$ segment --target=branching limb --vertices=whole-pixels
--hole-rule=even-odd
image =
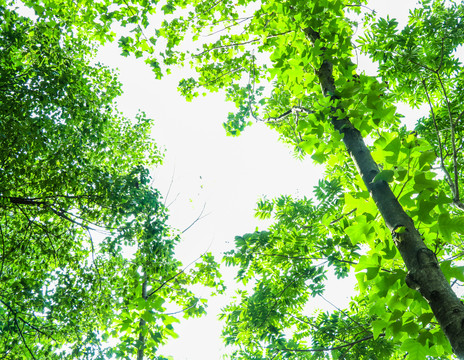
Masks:
[[[207,214],[203,215],[206,205],[206,203],[205,203],[200,213],[196,219],[187,227],[182,231],[181,232],[182,234],[186,232],[187,231],[200,220],[209,215],[210,214]]]
[[[25,325],[26,325],[36,331],[36,332],[41,334],[55,341],[56,341],[53,337],[48,334],[44,332],[21,317],[18,314],[9,304],[1,299],[0,298],[0,302],[5,305],[8,310],[12,313],[15,325],[18,330],[20,336],[26,348],[31,355],[32,359],[36,359],[33,352],[32,351],[28,345],[24,337],[23,332],[20,325],[19,324],[18,320],[19,320]]]

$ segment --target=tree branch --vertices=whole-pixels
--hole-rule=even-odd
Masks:
[[[286,348],[278,349],[282,351],[295,352],[322,352],[336,350],[348,347],[351,347],[359,343],[373,339],[373,335],[369,335],[361,339],[345,344],[332,347],[328,348],[324,348],[302,349],[290,349]],[[378,335],[380,336],[378,337],[383,337],[386,335],[383,333]]]
[[[203,55],[212,51],[222,49],[234,47],[241,46],[253,43],[259,42],[263,39],[260,37],[251,40],[237,43],[222,45],[213,47],[209,49],[207,49],[197,54],[191,54],[195,57],[199,57]],[[291,30],[283,32],[276,34],[267,36],[267,40],[268,39],[294,32],[296,30]]]
[[[451,109],[449,99],[441,77],[437,70],[436,74],[443,92],[443,93],[447,107],[450,126],[451,132],[451,140],[453,152],[453,158],[454,180],[454,189],[455,187],[454,197],[453,201],[459,202],[460,200],[458,180],[458,172],[457,155],[455,139],[455,124],[452,117]]]
[[[441,170],[443,171],[446,179],[451,189],[454,198],[456,194],[455,191],[452,179],[444,164],[443,147],[434,111],[428,91],[426,84],[425,79],[422,79],[421,81],[423,85],[428,102],[434,126],[439,147],[440,165]]]

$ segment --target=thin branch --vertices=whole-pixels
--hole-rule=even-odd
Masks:
[[[303,349],[290,349],[286,348],[278,349],[282,351],[295,352],[322,352],[336,350],[348,347],[351,347],[359,343],[369,340],[373,339],[373,335],[369,335],[361,339],[342,345],[340,345],[328,348],[323,348]],[[378,335],[380,336],[378,337],[383,337],[386,335],[383,333]]]
[[[170,182],[167,192],[164,198],[164,204],[162,205],[166,206],[166,203],[168,198],[173,184],[175,172],[175,167],[174,167]]]
[[[266,316],[261,323],[259,327],[262,327],[269,317],[271,313],[277,306],[278,302],[280,298],[288,288],[297,282],[302,276],[307,275],[305,274],[307,273],[302,271],[299,275],[301,276],[296,276],[294,280],[289,282],[280,292],[275,298],[274,302],[272,306],[269,311],[268,311]]]
[[[425,93],[427,98],[431,113],[434,126],[439,147],[440,161],[440,167],[444,174],[453,194],[454,198],[455,194],[453,183],[451,177],[444,164],[443,147],[441,140],[437,123],[433,107],[428,91],[426,84],[425,79],[422,79],[422,83],[424,87]]]
[[[315,329],[319,329],[316,325],[306,320],[296,316],[292,314],[288,314],[292,317],[305,324],[306,324]],[[341,342],[348,343],[348,341],[341,339],[338,337],[332,334],[331,334],[335,339]]]
[[[214,50],[223,49],[234,47],[241,46],[253,43],[259,42],[263,39],[260,37],[251,40],[237,43],[222,45],[210,48],[203,51],[197,54],[191,54],[195,57],[199,57]],[[295,30],[290,30],[284,32],[272,35],[267,36],[267,40],[268,39],[276,37],[290,33],[295,32]]]
[[[213,9],[219,4],[225,0],[219,0],[217,1],[210,6],[206,11],[204,11],[199,14],[197,14],[194,18],[195,20],[199,18],[199,15],[202,15],[209,12]]]
[[[339,308],[334,304],[324,297],[323,295],[319,294],[317,295],[320,297],[325,301],[332,306],[337,310],[342,313],[346,316],[352,321],[356,324],[366,332],[368,331],[365,327],[354,319],[347,313]]]
[[[375,14],[377,13],[376,10],[374,10],[364,5],[356,4],[347,4],[344,6],[349,7],[357,7],[364,8],[370,11]]]
[[[204,253],[191,262],[186,266],[174,275],[172,276],[168,279],[163,282],[159,287],[152,291],[147,295],[147,299],[163,288],[166,284],[176,278],[180,275],[185,272],[185,270],[200,259],[206,252],[206,250]]]
[[[396,197],[398,200],[401,195],[407,184],[411,178],[409,174],[410,170],[410,163],[411,165],[410,156],[411,150],[412,149],[408,148],[408,164],[406,176],[406,181],[404,181],[402,186],[398,194],[397,196],[396,194]]]
[[[445,260],[443,261],[452,261],[464,256],[464,251],[460,253]]]
[[[56,194],[54,195],[50,195],[39,197],[14,197],[2,196],[2,198],[5,198],[10,199],[11,202],[21,203],[21,200],[24,199],[23,205],[24,204],[31,204],[26,202],[29,201],[33,201],[49,199],[55,199],[59,198],[70,199],[99,199],[103,198],[101,196],[91,195],[66,195]]]
[[[241,21],[236,22],[234,19],[235,23],[224,27],[225,28],[216,31],[207,35],[204,35],[204,37],[207,37],[212,36],[216,34],[226,30],[230,28],[240,24],[243,22],[248,21],[248,20],[253,18],[255,16],[250,16],[241,19],[237,19]]]
[[[196,223],[200,220],[209,215],[209,214],[202,216],[204,212],[206,205],[206,203],[205,203],[200,213],[196,219],[187,227],[182,231],[181,230],[181,234],[185,233],[187,231]]]
[[[128,4],[126,0],[123,0],[123,1],[127,7],[132,13],[135,16],[137,16],[137,24],[136,24],[142,35],[147,42],[147,45],[149,45],[149,40],[143,31],[143,30],[138,21],[138,12],[134,11],[132,7]]]
[[[226,45],[223,45],[211,48],[203,51],[203,52],[196,54],[191,54],[195,57],[199,57],[205,54],[215,50],[233,47],[245,45],[252,43],[258,42],[262,39],[260,38],[256,38],[258,39],[254,39],[247,41],[239,43],[235,43]]]
[[[344,218],[350,215],[358,209],[356,208],[353,209],[349,212],[345,214],[343,214],[338,218],[330,222],[330,225],[333,225],[339,221],[340,221]]]
[[[180,194],[181,193],[177,193],[174,199],[167,205],[166,204],[166,208],[170,208],[170,206],[176,202]]]
[[[444,42],[445,38],[443,36],[441,44],[441,53],[440,62],[436,71],[437,75],[440,70],[443,64],[444,54]]]
[[[173,312],[169,313],[164,313],[164,315],[173,315],[181,313],[190,309],[196,306],[197,304],[197,302],[189,306],[178,311]]]
[[[52,205],[47,202],[34,200],[34,198],[7,197],[11,203],[17,205],[21,209],[20,205],[34,205],[39,207],[41,206],[49,209],[54,213],[60,217],[83,228],[83,229],[88,230],[99,231],[98,229],[88,226],[83,223],[73,219],[72,217],[74,217],[87,222],[95,226],[99,227],[99,225],[85,220],[67,211],[60,209],[55,209]],[[116,230],[118,229],[113,229],[109,228],[108,230]]]
[[[14,320],[15,324],[19,332],[20,336],[21,337],[26,348],[30,354],[32,358],[32,359],[36,360],[36,359],[33,352],[32,351],[29,347],[23,335],[23,333],[18,323],[16,316],[15,315]]]
[[[222,73],[218,76],[213,79],[209,80],[204,83],[199,84],[199,86],[201,86],[205,87],[210,84],[213,83],[214,83],[218,80],[230,74],[232,74],[237,72],[244,69],[242,68],[244,67],[238,67],[236,68],[226,72]]]
[[[25,346],[30,353],[33,359],[36,359],[33,354],[26,341],[23,335],[23,333],[19,325],[18,320],[19,319],[23,324],[28,326],[33,329],[37,332],[55,341],[56,341],[53,337],[37,328],[37,327],[31,324],[18,315],[18,313],[7,303],[1,299],[0,298],[0,302],[5,305],[12,314],[13,315],[15,324],[23,341]]]
[[[54,213],[60,217],[72,223],[81,227],[86,230],[93,229],[88,226],[83,224],[84,223],[79,223],[79,222],[71,218],[70,216],[72,216],[70,213],[63,210],[58,210],[49,205],[47,207]]]
[[[255,254],[266,256],[282,257],[287,259],[304,260],[326,260],[325,258],[307,257],[295,256],[283,254],[269,254],[257,252]]]
[[[295,106],[280,115],[276,117],[269,117],[265,119],[260,118],[251,113],[254,119],[261,122],[278,122],[283,120],[290,115],[296,115],[300,113],[305,113],[310,114],[315,112],[313,111],[301,106]]]
[[[450,125],[451,131],[451,138],[453,153],[453,158],[454,180],[454,184],[455,190],[454,197],[453,201],[460,201],[459,191],[458,176],[458,172],[457,155],[455,139],[455,124],[452,117],[451,109],[448,96],[441,77],[438,72],[436,72],[439,82],[441,86],[446,103],[447,107]]]
[[[214,20],[210,23],[207,25],[211,27],[222,23],[227,22],[239,21],[247,19],[254,17],[255,16],[245,16],[247,17],[231,18],[225,18],[218,20]],[[197,32],[195,33],[199,33],[199,30],[201,30],[204,28],[201,26],[196,26],[194,25]],[[203,36],[206,37],[207,35]]]

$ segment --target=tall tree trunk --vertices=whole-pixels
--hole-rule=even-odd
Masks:
[[[460,359],[464,359],[464,305],[453,291],[440,268],[436,257],[433,251],[427,248],[411,217],[407,215],[385,180],[372,181],[379,172],[379,167],[373,159],[369,150],[365,144],[360,132],[352,125],[348,118],[341,118],[333,116],[331,121],[335,129],[344,135],[343,140],[348,152],[353,160],[363,181],[381,214],[389,230],[390,230],[396,246],[404,261],[408,271],[405,281],[409,287],[419,291],[429,304],[443,331],[449,340],[454,352]],[[324,96],[334,96],[336,90],[332,72],[333,64],[325,59],[317,73]],[[308,39],[312,42],[319,38],[319,34],[309,27],[305,32]],[[395,231],[400,227],[404,227],[404,231],[399,232]]]
[[[143,336],[142,331],[143,327],[146,325],[146,321],[144,319],[140,318],[139,322],[139,326],[140,330],[139,337],[138,339],[141,344],[141,345],[137,352],[137,360],[143,360],[144,356],[145,341],[145,337]],[[145,274],[145,279],[142,285],[142,298],[146,300],[147,298],[147,284],[148,282],[147,277]]]

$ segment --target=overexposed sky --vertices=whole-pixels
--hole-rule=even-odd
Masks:
[[[189,77],[188,71],[181,69],[173,71],[174,75],[157,82],[147,65],[141,60],[121,57],[116,45],[109,45],[99,54],[99,60],[110,67],[119,68],[119,79],[123,84],[124,95],[119,99],[119,109],[127,116],[134,116],[139,108],[157,121],[152,134],[159,145],[166,148],[164,165],[154,170],[154,185],[166,197],[172,180],[170,192],[166,200],[170,210],[170,224],[182,231],[195,220],[205,206],[205,217],[185,233],[176,255],[186,265],[207,250],[213,252],[219,261],[223,252],[232,249],[234,236],[254,231],[257,226],[263,231],[267,224],[254,218],[255,202],[262,196],[273,197],[281,195],[311,196],[313,187],[321,176],[321,167],[316,168],[309,159],[301,161],[294,158],[292,149],[278,140],[278,135],[261,124],[255,124],[246,130],[238,137],[227,137],[222,126],[227,117],[227,112],[235,110],[231,103],[225,103],[222,93],[210,94],[188,103],[176,91],[178,80],[184,76]],[[227,303],[227,297],[233,294],[233,273],[225,272],[228,288],[226,296],[213,298],[210,302],[207,316],[199,319],[185,320],[175,326],[175,331],[179,333],[179,339],[169,341],[159,354],[174,356],[174,360],[218,360],[225,351],[220,338],[221,325],[217,319],[218,310]],[[388,13],[399,18],[400,28],[407,22],[408,8],[415,5],[416,1],[403,0],[371,1],[368,6],[384,16]],[[340,284],[331,283],[325,297],[342,308],[347,302],[355,280],[344,280],[346,289],[341,297]],[[376,67],[369,66],[367,60],[360,57],[361,67],[373,75]],[[331,310],[330,306],[319,299],[314,299],[315,306]],[[209,291],[200,289],[198,295],[208,296]]]
[[[255,231],[257,225],[263,231],[269,223],[253,218],[256,201],[263,196],[271,198],[284,194],[291,194],[297,196],[310,195],[320,176],[321,167],[317,170],[308,159],[301,161],[294,158],[292,148],[278,141],[278,135],[260,123],[247,128],[239,137],[227,137],[222,126],[227,117],[227,112],[235,110],[232,104],[225,102],[222,94],[212,94],[187,103],[176,90],[180,76],[171,76],[157,82],[151,71],[144,63],[133,58],[121,58],[116,45],[106,46],[99,56],[99,60],[111,67],[119,68],[119,79],[123,84],[124,94],[119,100],[118,108],[128,116],[134,116],[138,109],[145,111],[147,116],[156,119],[153,135],[158,144],[166,149],[164,165],[153,171],[154,185],[165,197],[172,182],[166,202],[169,206],[171,225],[181,230],[189,226],[198,216],[205,205],[204,217],[183,234],[181,243],[178,247],[177,256],[184,264],[188,264],[207,250],[213,252],[219,261],[224,251],[232,249],[235,236]],[[178,340],[170,340],[162,355],[173,355],[176,360],[217,360],[224,349],[220,337],[221,325],[217,319],[218,310],[227,303],[226,297],[233,295],[233,273],[227,276],[229,288],[225,297],[211,299],[207,317],[182,322],[174,326],[181,336]],[[199,295],[208,296],[209,290],[199,290]]]

